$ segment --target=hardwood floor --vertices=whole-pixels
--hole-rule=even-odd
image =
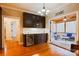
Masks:
[[[62,54],[55,51],[57,49],[59,48],[54,49],[56,48],[53,46],[53,45],[45,43],[44,44],[40,44],[28,47],[24,47],[21,45],[17,43],[19,42],[13,41],[6,41],[5,44],[5,46],[4,50],[0,50],[0,56],[61,56]],[[62,50],[61,52],[63,52]],[[60,51],[60,50],[59,49],[59,51]],[[65,52],[65,51],[64,50],[64,52]]]
[[[58,54],[55,52],[51,50],[50,51],[49,44],[44,43],[46,44],[40,44],[28,47],[23,47],[23,46],[18,44],[18,42],[12,41],[7,41],[5,42],[5,46],[4,50],[0,50],[0,56],[33,56],[31,55],[36,56],[59,56],[61,54]]]

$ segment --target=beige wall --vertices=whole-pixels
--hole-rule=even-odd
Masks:
[[[69,4],[65,6],[57,8],[51,11],[53,12],[49,14],[46,18],[46,29],[47,27],[50,31],[50,19],[55,18],[53,17],[57,17],[70,13],[77,11],[79,11],[79,4],[77,3],[72,4],[74,3],[70,4]],[[58,15],[60,16],[55,16],[55,12],[56,13],[60,11],[61,11],[64,10],[64,14]],[[50,41],[50,32],[48,38],[49,36],[49,40],[47,41]]]

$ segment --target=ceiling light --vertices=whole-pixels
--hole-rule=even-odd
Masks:
[[[48,9],[46,12],[50,12]]]
[[[42,14],[40,13],[42,12],[38,11],[39,14]]]
[[[67,21],[67,19],[64,19],[64,21]]]
[[[37,12],[42,16],[46,16],[50,11],[51,10],[47,10],[45,7],[45,3],[43,3],[43,7],[41,11]]]
[[[45,9],[42,9],[42,12],[45,12]]]
[[[66,21],[67,21],[66,15],[63,20]]]

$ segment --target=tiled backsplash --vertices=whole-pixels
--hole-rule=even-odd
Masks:
[[[45,28],[23,28],[23,34],[36,34],[47,33],[49,32],[49,30]]]

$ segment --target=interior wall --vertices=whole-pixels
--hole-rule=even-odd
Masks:
[[[79,3],[71,3],[67,5],[62,7],[56,8],[53,10],[52,9],[53,12],[49,14],[46,18],[46,28],[48,28],[49,30],[50,31],[50,21],[52,18],[57,17],[70,13],[77,11],[79,11]],[[64,10],[64,13],[57,16],[55,16],[56,13],[61,11]],[[49,31],[49,34],[48,39],[49,37],[48,41],[50,42],[50,33]]]

